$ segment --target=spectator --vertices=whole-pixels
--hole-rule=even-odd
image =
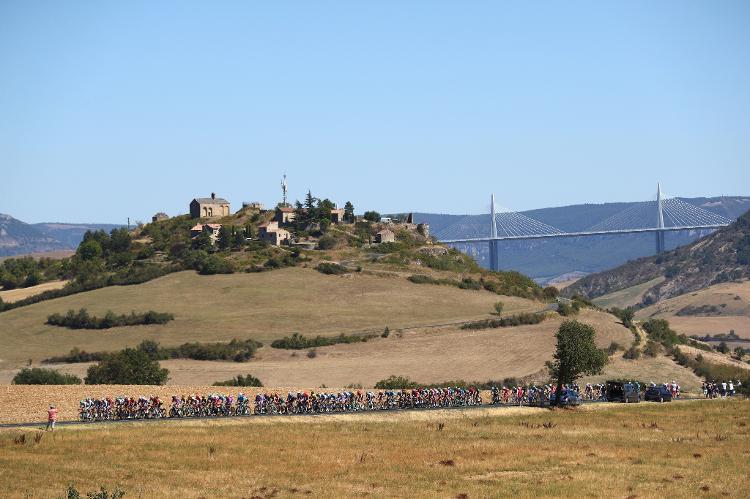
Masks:
[[[54,431],[55,426],[57,418],[57,410],[54,405],[51,405],[48,411],[48,420],[47,425],[45,431],[49,430]]]

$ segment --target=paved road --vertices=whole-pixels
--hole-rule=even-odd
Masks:
[[[353,412],[338,412],[318,414],[300,414],[278,415],[267,414],[263,415],[233,416],[216,416],[181,418],[134,419],[98,421],[87,422],[79,421],[58,421],[57,426],[95,425],[106,424],[123,424],[139,422],[150,423],[172,421],[199,420],[219,420],[272,417],[282,416],[293,417],[300,417],[323,418],[334,415],[386,414],[419,411],[434,411],[447,410],[468,411],[481,408],[493,408],[499,410],[519,406],[514,404],[506,404],[495,405],[486,404],[479,406],[458,407],[440,408],[424,408],[406,409],[380,410]],[[0,428],[25,428],[42,427],[46,426],[46,421],[40,422],[32,422],[0,424]],[[591,404],[608,403],[597,399],[596,401],[583,401],[583,404]],[[537,406],[528,406],[524,405],[523,407],[539,407]]]

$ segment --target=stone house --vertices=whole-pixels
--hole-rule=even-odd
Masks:
[[[276,220],[259,225],[259,239],[275,246],[279,246],[283,244],[289,244],[291,235],[286,229],[280,228],[278,223]]]
[[[191,235],[191,239],[193,239],[200,235],[203,231],[207,229],[210,231],[210,235],[212,242],[212,244],[215,243],[218,238],[220,230],[222,226],[221,224],[197,224],[190,229]]]
[[[344,223],[344,209],[342,208],[336,208],[331,210],[331,214],[330,217],[331,223],[336,224],[340,224]]]
[[[166,213],[160,212],[155,214],[152,218],[152,222],[156,222],[169,219],[169,217]]]
[[[395,242],[395,236],[394,232],[388,229],[384,229],[376,233],[375,240],[376,243],[382,243]]]
[[[216,197],[215,193],[211,193],[211,198],[196,198],[191,201],[190,206],[190,214],[192,218],[202,218],[221,217],[230,215],[230,204],[226,199]]]
[[[283,207],[277,207],[276,210],[274,221],[281,225],[291,224],[295,219],[295,212],[294,208],[287,206]]]

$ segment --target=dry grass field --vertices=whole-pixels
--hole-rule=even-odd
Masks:
[[[201,276],[193,272],[180,272],[136,286],[111,287],[48,301],[6,312],[0,316],[0,368],[18,367],[29,358],[36,362],[53,355],[65,354],[75,346],[91,351],[112,350],[135,345],[147,337],[166,345],[176,345],[190,341],[223,341],[252,338],[265,342],[296,332],[308,335],[348,333],[365,330],[382,331],[386,325],[393,328],[464,321],[488,316],[495,302],[502,300],[508,313],[544,308],[540,303],[513,297],[502,297],[486,291],[469,291],[447,286],[417,285],[402,278],[366,275],[354,273],[343,276],[325,276],[311,269],[295,268],[263,273]],[[174,313],[175,320],[165,325],[124,327],[104,331],[74,330],[44,325],[48,314],[86,307],[91,314],[101,315],[110,309],[117,313],[152,310]]]
[[[12,303],[43,292],[45,291],[59,289],[65,286],[68,281],[50,281],[31,287],[0,291],[0,299],[7,303]]]
[[[170,370],[170,384],[183,385],[209,384],[243,374],[251,373],[262,381],[265,386],[346,386],[352,384],[370,386],[392,374],[404,375],[423,383],[434,383],[450,380],[483,381],[508,377],[526,377],[543,369],[545,361],[550,360],[555,347],[554,334],[563,319],[552,313],[551,318],[537,325],[481,330],[461,330],[457,327],[419,328],[402,332],[394,329],[388,338],[375,338],[365,343],[343,344],[316,349],[316,358],[308,358],[306,350],[296,351],[274,349],[266,346],[258,350],[256,357],[247,363],[182,360],[161,361],[162,366]],[[632,333],[624,327],[611,315],[591,310],[583,310],[577,320],[593,325],[597,331],[597,344],[604,349],[613,341],[628,347],[633,341]],[[83,377],[89,364],[73,364],[53,367]],[[0,383],[9,383],[16,369],[0,370]]]
[[[644,294],[647,290],[666,279],[663,277],[658,277],[644,283],[598,297],[592,301],[597,305],[606,309],[614,307],[624,308],[638,304],[642,299]]]
[[[697,335],[702,336],[708,334],[727,333],[733,329],[738,336],[750,339],[750,281],[717,284],[696,292],[683,295],[659,302],[638,312],[637,317],[642,320],[651,317],[668,319],[674,330],[687,335]],[[676,316],[677,312],[688,306],[698,307],[703,305],[714,306],[719,310],[718,315],[690,315]]]
[[[0,430],[0,484],[4,497],[61,497],[70,483],[85,493],[101,487],[124,489],[127,497],[459,497],[464,498],[509,496],[520,497],[750,497],[750,402],[743,400],[716,400],[666,404],[596,405],[573,410],[515,409],[492,409],[307,417],[121,424],[59,429],[53,434],[30,430]]]

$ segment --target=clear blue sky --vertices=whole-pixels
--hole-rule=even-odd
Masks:
[[[576,203],[652,199],[658,180],[669,194],[684,196],[750,194],[750,1],[506,2],[188,2],[41,1],[7,0],[0,3],[0,210],[26,221],[116,222],[149,218],[154,212],[185,213],[190,199],[215,191],[239,208],[241,201],[279,202],[280,175],[287,172],[292,198],[302,198],[307,189],[342,204],[351,199],[358,210],[475,213],[487,210],[493,190],[500,205],[519,210]]]

